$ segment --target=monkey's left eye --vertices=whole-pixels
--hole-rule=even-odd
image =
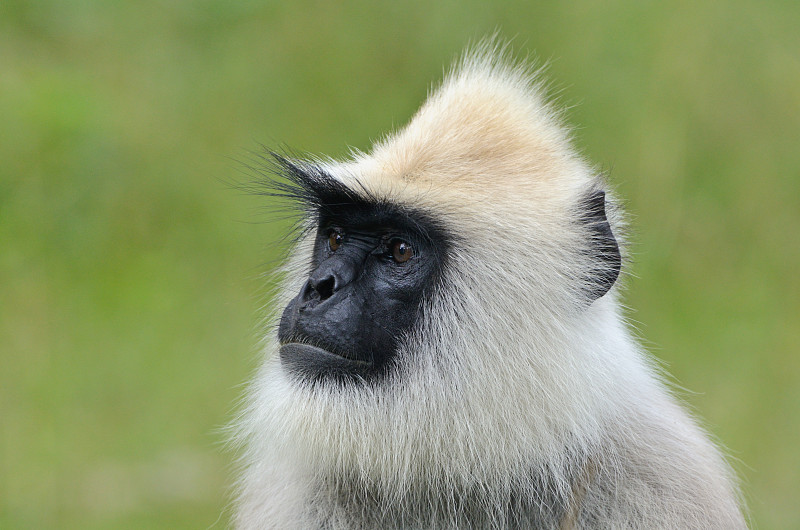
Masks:
[[[329,246],[331,251],[336,251],[341,245],[343,241],[343,235],[336,230],[331,230],[329,237]]]
[[[414,254],[414,250],[411,244],[405,241],[399,240],[395,240],[391,245],[391,250],[393,259],[398,263],[404,263],[408,261]]]

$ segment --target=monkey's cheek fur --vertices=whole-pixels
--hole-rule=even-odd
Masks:
[[[300,374],[313,380],[323,377],[356,378],[365,376],[373,367],[373,363],[360,360],[349,359],[319,347],[300,343],[288,343],[282,345],[279,351],[281,363],[284,369],[291,373]]]

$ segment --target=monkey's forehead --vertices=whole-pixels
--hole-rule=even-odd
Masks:
[[[429,98],[405,127],[374,145],[370,153],[356,155],[354,159],[330,168],[330,172],[344,183],[355,188],[362,187],[375,195],[418,203],[427,199],[472,207],[487,200],[548,206],[570,201],[594,184],[596,177],[569,143],[569,131],[561,123],[551,105],[545,102],[538,78],[525,67],[510,64],[489,51],[466,57]]]

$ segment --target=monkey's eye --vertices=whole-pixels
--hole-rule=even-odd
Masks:
[[[343,235],[338,231],[334,229],[330,231],[329,238],[329,247],[331,251],[336,251],[341,245],[343,241]]]
[[[404,263],[408,261],[414,254],[414,250],[412,246],[408,242],[401,240],[395,240],[391,245],[391,251],[393,259],[398,263]]]

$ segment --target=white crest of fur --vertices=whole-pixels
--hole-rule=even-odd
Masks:
[[[615,288],[588,306],[576,304],[588,266],[580,257],[586,238],[574,215],[583,194],[604,185],[568,144],[568,134],[544,99],[534,76],[524,67],[511,64],[489,44],[467,55],[403,129],[345,163],[325,162],[325,170],[351,187],[431,214],[456,236],[456,249],[448,259],[441,287],[427,302],[424,320],[404,341],[396,376],[383,383],[313,389],[293,382],[281,369],[274,335],[267,338],[263,364],[250,389],[249,404],[236,428],[243,451],[236,522],[240,528],[340,528],[402,525],[449,528],[473,523],[468,514],[481,513],[480,526],[513,527],[504,508],[512,491],[548,499],[527,476],[546,477],[552,496],[576,505],[573,512],[543,525],[609,528],[736,528],[744,526],[730,472],[715,447],[673,399],[624,325]],[[300,242],[285,267],[287,281],[275,305],[283,308],[305,282],[313,235]],[[329,486],[347,484],[353,497],[378,498],[389,507],[383,515],[363,504],[357,513],[346,509]],[[483,492],[469,510],[448,507],[462,490]],[[426,513],[418,492],[443,492]],[[397,519],[397,510],[414,503],[415,518]],[[609,211],[613,232],[619,236],[621,222]]]

